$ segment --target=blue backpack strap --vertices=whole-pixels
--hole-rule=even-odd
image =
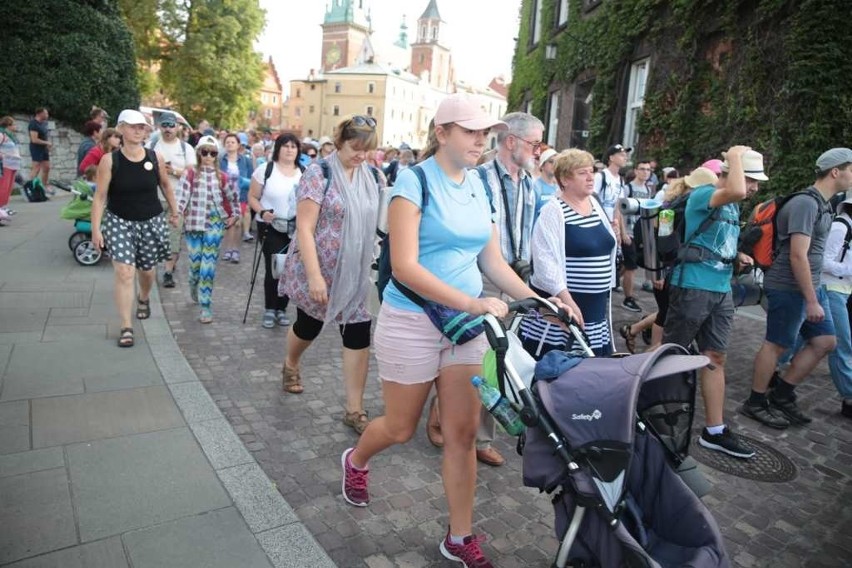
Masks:
[[[421,187],[421,212],[428,203],[429,199],[429,193],[427,179],[425,173],[420,165],[415,165],[410,167],[417,177]]]
[[[491,211],[492,214],[496,214],[496,210],[494,206],[493,199],[493,195],[492,191],[485,168],[485,166],[477,166],[476,169],[482,181],[486,194],[488,198]]]

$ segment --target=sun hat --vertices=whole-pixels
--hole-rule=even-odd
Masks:
[[[323,146],[327,144],[332,144],[333,146],[333,142],[330,137],[326,136],[324,136],[320,138],[318,142],[318,146],[321,148]]]
[[[748,150],[742,154],[742,161],[745,177],[759,181],[768,181],[769,179],[764,172],[763,155],[755,150]],[[730,170],[727,159],[722,163],[722,171],[726,173]]]
[[[435,126],[453,123],[469,130],[483,130],[487,129],[500,130],[508,130],[508,125],[504,122],[493,118],[484,111],[480,101],[476,98],[465,93],[455,93],[444,98],[440,103],[435,115],[434,122]]]
[[[848,163],[852,163],[852,149],[839,147],[837,148],[833,148],[823,153],[816,161],[816,172],[819,173],[826,172],[832,169]]]
[[[539,162],[542,166],[549,160],[556,156],[559,153],[555,150],[551,148],[546,150],[540,155]]]
[[[718,177],[714,172],[707,168],[702,166],[697,168],[684,178],[684,181],[689,187],[694,188],[707,185],[715,185],[718,181]]]
[[[119,115],[117,121],[117,125],[123,124],[134,125],[142,124],[147,126],[150,128],[151,126],[145,117],[140,111],[132,109],[124,109]]]
[[[219,145],[217,140],[212,136],[202,136],[196,145],[196,149],[200,148],[203,146],[211,146],[218,149]]]

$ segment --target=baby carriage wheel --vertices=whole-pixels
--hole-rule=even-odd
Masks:
[[[96,249],[91,239],[87,238],[86,239],[78,243],[74,250],[74,259],[80,264],[84,266],[92,266],[97,264],[100,260],[102,256],[102,252]]]
[[[71,251],[73,252],[79,243],[90,238],[88,234],[81,231],[76,231],[69,237],[68,244]]]

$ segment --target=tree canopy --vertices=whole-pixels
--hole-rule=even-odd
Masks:
[[[53,116],[78,126],[87,120],[92,104],[104,108],[113,115],[125,108],[137,107],[139,103],[132,37],[119,15],[115,0],[27,0],[23,2],[5,2],[3,9],[4,30],[0,51],[0,113],[19,112],[30,114],[38,107],[47,106]]]

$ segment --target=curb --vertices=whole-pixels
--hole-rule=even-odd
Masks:
[[[336,568],[336,565],[300,521],[295,513],[244,445],[214,402],[181,352],[173,336],[162,307],[157,286],[153,286],[151,294],[151,318],[141,321],[147,342],[162,376],[185,420],[222,484],[251,531],[275,568]]]

